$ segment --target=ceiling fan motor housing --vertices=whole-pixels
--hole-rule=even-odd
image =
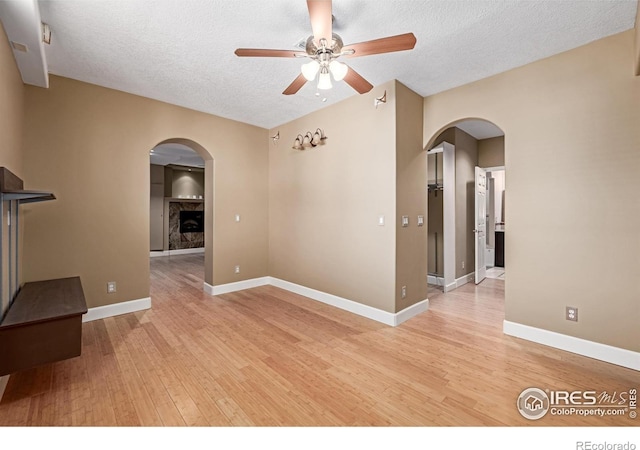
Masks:
[[[318,47],[314,40],[314,35],[310,36],[307,40],[305,51],[311,57],[317,59],[321,63],[323,60],[322,55],[328,55],[327,63],[332,59],[340,56],[344,45],[341,37],[335,33],[332,33],[332,42],[328,45]]]

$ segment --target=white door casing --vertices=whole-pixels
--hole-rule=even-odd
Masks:
[[[475,169],[475,212],[474,216],[475,250],[475,284],[479,284],[486,276],[485,250],[486,248],[486,189],[487,185],[486,170],[476,166]]]

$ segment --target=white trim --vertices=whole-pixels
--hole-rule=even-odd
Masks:
[[[470,282],[474,282],[475,284],[475,272],[470,272],[472,273],[467,274],[455,280],[455,287],[458,288]]]
[[[145,310],[151,308],[151,297],[122,302],[93,308],[89,308],[87,313],[83,315],[82,322],[87,322],[102,319],[109,317]]]
[[[406,321],[419,314],[428,310],[429,304],[429,300],[425,299],[402,310],[394,314],[395,317],[393,326],[397,326]]]
[[[446,293],[456,289],[457,287],[455,280],[454,282],[446,285],[444,285],[443,290],[444,293]]]
[[[455,283],[456,259],[456,165],[455,158],[456,153],[455,146],[447,142],[443,142],[443,189],[443,227],[444,233],[443,240],[444,252],[443,257],[445,286],[450,286]]]
[[[202,289],[208,294],[213,296],[266,285],[271,285],[350,312],[392,326],[396,326],[409,319],[427,310],[429,305],[429,300],[426,299],[408,307],[397,313],[392,313],[375,308],[350,300],[293,283],[276,278],[267,276],[267,277],[258,278],[220,285],[213,286],[205,282]]]
[[[204,282],[203,285],[203,291],[209,295],[213,296],[214,294],[214,286],[206,282]]]
[[[439,277],[428,276],[428,283],[433,284],[440,286],[443,286],[443,290],[445,293],[456,289],[470,282],[475,282],[475,272],[473,272],[454,280],[451,284],[444,284],[444,279]]]
[[[191,254],[197,254],[206,252],[204,247],[197,247],[199,248],[178,249],[174,250],[156,251],[150,251],[150,257],[174,256],[178,255]]]
[[[0,401],[1,401],[5,391],[10,375],[7,375],[0,377]]]
[[[388,325],[394,326],[395,322],[394,314],[389,312],[378,309],[367,305],[313,289],[283,280],[272,277],[270,284],[274,286],[312,299],[356,314]]]
[[[503,329],[505,334],[581,355],[635,370],[640,371],[640,353],[558,333],[504,320]]]
[[[229,283],[221,285],[217,285],[213,286],[205,282],[203,286],[203,290],[210,295],[220,295],[241,290],[253,288],[270,284],[269,281],[269,277],[263,277],[259,278],[245,280]]]
[[[429,300],[426,299],[403,310],[397,313],[392,313],[385,311],[347,299],[276,278],[270,277],[270,283],[271,285],[312,299],[353,313],[391,326],[396,326],[414,316],[428,309]]]

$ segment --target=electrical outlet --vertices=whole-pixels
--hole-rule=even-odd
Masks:
[[[112,281],[107,283],[107,293],[115,293],[116,291],[116,282],[114,281]]]
[[[234,269],[235,274],[239,274],[240,272],[240,266],[238,265],[236,265]]]
[[[462,261],[462,265],[461,268],[464,269],[465,269],[465,261]]]
[[[401,298],[406,298],[407,290],[406,286],[402,286],[401,291]]]
[[[566,320],[578,322],[578,308],[569,306],[567,306],[566,309]]]

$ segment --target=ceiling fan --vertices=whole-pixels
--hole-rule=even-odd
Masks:
[[[307,39],[305,53],[291,50],[258,49],[240,48],[235,51],[236,55],[242,57],[260,57],[309,58],[310,61],[302,65],[301,73],[282,93],[286,95],[296,94],[307,81],[313,81],[318,74],[318,89],[328,89],[332,88],[331,77],[336,81],[343,80],[361,94],[370,91],[373,87],[370,83],[354,70],[345,64],[336,60],[341,57],[356,57],[414,49],[416,38],[412,33],[408,33],[344,46],[342,37],[332,32],[332,0],[307,0],[307,3],[313,34]]]

